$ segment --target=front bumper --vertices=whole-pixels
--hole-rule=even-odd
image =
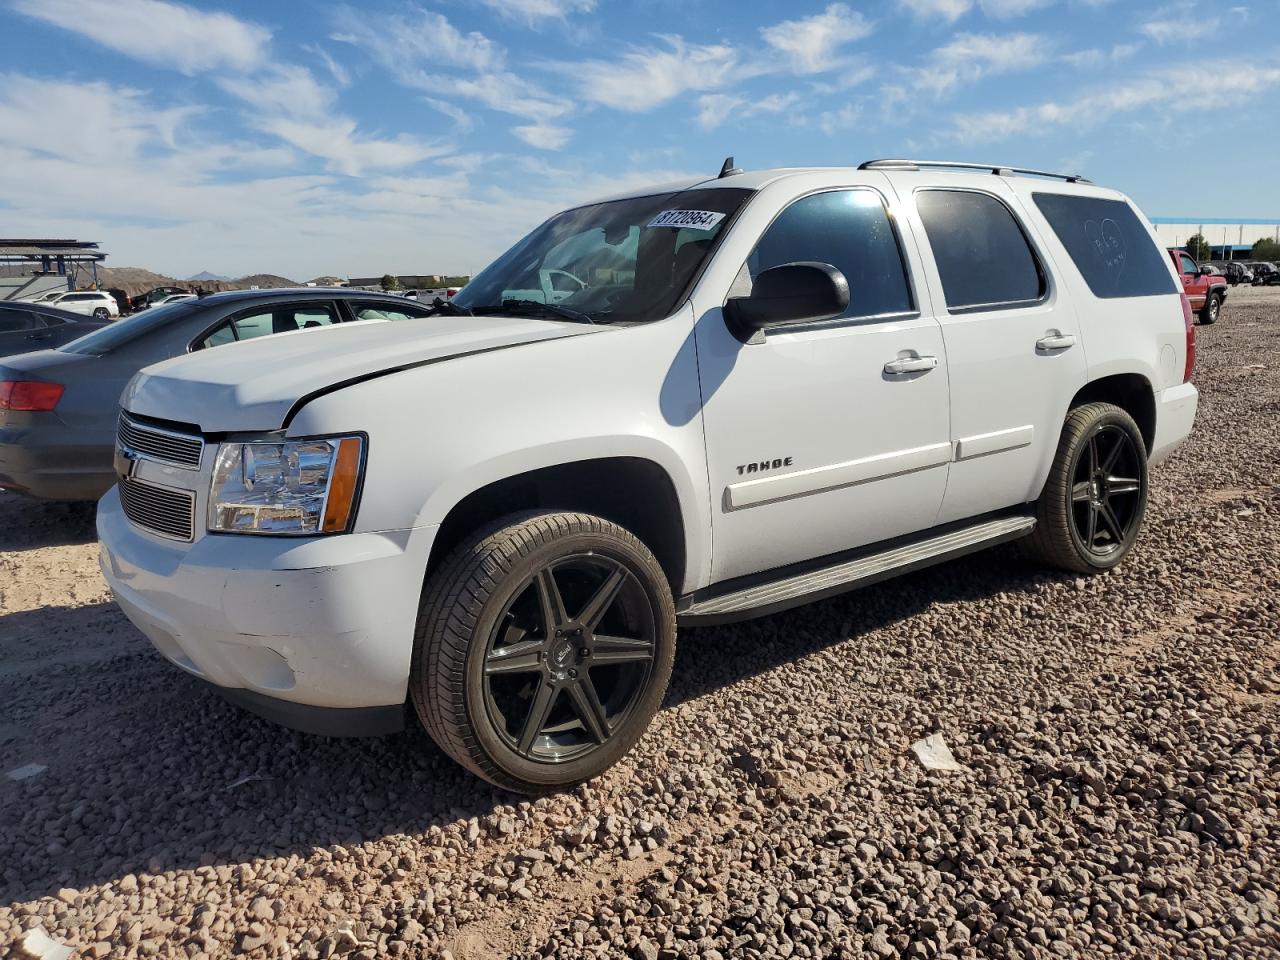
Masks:
[[[1154,439],[1148,461],[1153,466],[1168,458],[1190,435],[1198,407],[1198,389],[1191,383],[1185,383],[1164,390],[1156,395],[1156,425]]]
[[[385,732],[396,727],[387,718],[404,707],[422,581],[436,527],[309,538],[203,535],[190,545],[156,538],[127,521],[114,488],[100,501],[97,520],[102,571],[122,610],[166,658],[187,672],[217,685],[231,700],[287,725],[333,735]],[[303,708],[323,708],[329,715]]]

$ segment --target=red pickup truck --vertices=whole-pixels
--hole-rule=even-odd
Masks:
[[[1183,290],[1190,302],[1192,310],[1196,312],[1201,324],[1207,325],[1215,323],[1228,293],[1228,284],[1226,278],[1213,272],[1206,267],[1201,267],[1189,253],[1182,249],[1170,248],[1168,252],[1181,279]]]

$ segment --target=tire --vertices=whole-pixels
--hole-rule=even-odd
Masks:
[[[1215,323],[1219,316],[1222,300],[1221,296],[1214,294],[1210,294],[1207,298],[1204,306],[1199,313],[1199,323],[1202,325],[1211,325]]]
[[[106,308],[101,307],[93,309],[93,319],[100,321],[105,321],[110,319],[109,311]]]
[[[467,769],[500,787],[523,793],[540,793],[567,788],[597,776],[626,754],[645,731],[663,700],[672,668],[676,635],[674,604],[664,572],[648,548],[626,529],[599,517],[576,512],[511,515],[480,531],[457,547],[428,579],[420,608],[409,686],[414,708],[427,731],[443,750]]]
[[[1130,553],[1144,520],[1148,491],[1146,448],[1139,429],[1127,412],[1111,403],[1085,403],[1069,412],[1046,484],[1036,505],[1036,529],[1023,543],[1032,556],[1049,565],[1080,573],[1096,573],[1116,567]],[[1095,464],[1105,474],[1105,483],[1093,468]],[[1115,451],[1115,460],[1108,469],[1108,460]]]

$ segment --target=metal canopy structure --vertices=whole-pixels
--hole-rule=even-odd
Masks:
[[[41,239],[20,238],[16,239],[0,239],[0,277],[29,276],[33,277],[59,275],[69,277],[73,286],[81,286],[80,275],[86,272],[91,276],[93,286],[98,285],[97,264],[105,260],[107,254],[98,249],[98,243],[66,239]]]

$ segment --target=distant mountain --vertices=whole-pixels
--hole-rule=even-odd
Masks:
[[[188,278],[189,281],[230,281],[230,277],[215,274],[208,271],[204,271]]]

